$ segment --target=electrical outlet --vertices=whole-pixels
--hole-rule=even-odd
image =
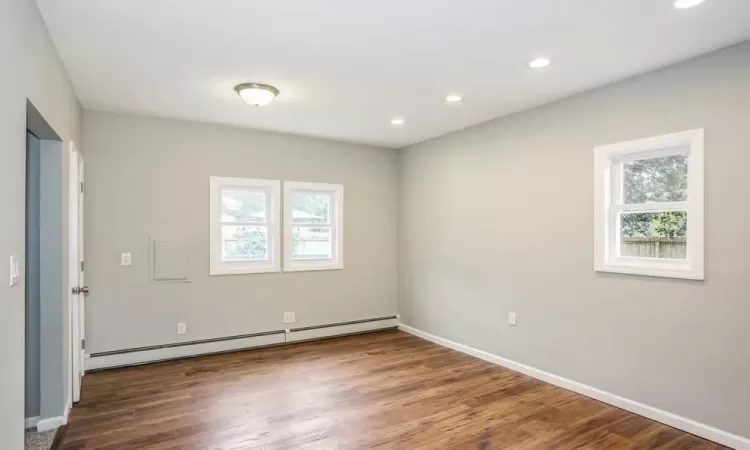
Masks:
[[[508,315],[508,324],[511,326],[516,326],[517,322],[517,317],[515,312],[509,312]]]
[[[129,253],[121,253],[121,265],[124,266],[130,266],[132,263],[132,257],[131,253],[127,252]]]
[[[181,323],[177,323],[177,334],[186,334],[186,323],[180,322]]]
[[[283,318],[284,323],[293,323],[296,321],[295,312],[285,312]]]

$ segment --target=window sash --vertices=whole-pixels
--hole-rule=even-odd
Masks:
[[[663,209],[661,210],[616,210],[612,212],[609,218],[612,230],[615,230],[610,235],[610,248],[614,250],[612,260],[617,261],[623,261],[625,260],[635,262],[647,262],[654,261],[672,264],[676,262],[688,261],[690,257],[690,230],[688,226],[685,239],[686,245],[686,259],[670,258],[656,258],[625,256],[621,255],[622,234],[621,215],[622,212],[630,213],[649,212],[671,212],[669,211],[685,212],[689,219],[690,213],[688,209]]]
[[[250,227],[260,227],[264,226],[266,227],[270,226],[270,222],[220,222],[218,223],[222,226],[227,226]]]
[[[637,204],[614,204],[610,205],[610,211],[619,213],[620,212],[658,212],[681,211],[686,211],[690,209],[690,201],[682,201],[680,202],[645,203]]]
[[[291,259],[295,262],[306,261],[326,261],[328,262],[337,260],[336,235],[336,229],[334,226],[326,225],[322,226],[317,224],[307,225],[293,224],[292,229],[301,228],[321,228],[329,230],[330,256],[328,257],[303,257],[295,256],[292,251]],[[292,241],[292,247],[294,244]]]
[[[290,225],[292,230],[299,228],[325,228],[330,230],[331,256],[326,258],[301,258],[293,256],[293,241],[288,244],[292,246],[292,251],[290,255],[290,259],[295,262],[305,261],[310,262],[320,261],[325,262],[335,261],[337,258],[338,249],[336,244],[337,230],[337,226],[333,223],[328,224],[306,223],[291,223]],[[328,214],[333,215],[333,210]]]
[[[223,207],[224,193],[227,191],[242,191],[250,193],[263,193],[265,200],[263,205],[264,221],[262,222],[248,222],[244,221],[238,222],[229,222],[221,221],[222,224],[237,224],[240,226],[244,226],[239,224],[251,224],[270,223],[269,219],[271,215],[272,189],[265,186],[257,186],[233,184],[228,183],[219,186],[218,192],[220,209],[220,221],[223,216]]]
[[[654,204],[663,205],[686,203],[690,201],[690,195],[691,191],[690,186],[690,167],[691,161],[690,152],[683,149],[668,151],[669,149],[663,151],[653,150],[644,154],[643,152],[630,155],[626,158],[611,158],[609,170],[611,174],[611,195],[610,206],[623,206],[635,208],[641,207],[647,208]],[[654,159],[677,155],[681,155],[686,157],[688,169],[687,173],[688,183],[687,195],[686,200],[678,202],[652,202],[632,204],[626,204],[623,202],[624,198],[624,184],[623,175],[625,162],[640,161],[648,159]]]
[[[636,257],[620,255],[622,242],[621,229],[621,213],[646,213],[684,211],[690,217],[691,202],[689,197],[686,201],[666,202],[654,202],[630,204],[621,202],[624,198],[623,183],[624,163],[677,155],[683,155],[687,157],[688,170],[688,188],[690,183],[690,156],[689,147],[677,147],[659,150],[649,150],[611,158],[609,168],[612,184],[610,193],[611,197],[608,209],[608,222],[609,262],[615,264],[658,266],[673,265],[681,265],[685,261],[689,261],[691,248],[690,241],[690,227],[686,234],[686,259]]]
[[[332,231],[334,231],[336,227],[331,225],[310,224],[292,224],[292,228],[324,228],[329,229]]]
[[[310,222],[290,222],[293,227],[301,226],[299,227],[313,227],[317,226],[324,227],[331,227],[335,228],[336,227],[335,223],[331,222],[322,223]]]
[[[335,190],[319,189],[292,188],[289,192],[292,201],[292,208],[291,215],[287,218],[293,226],[320,225],[331,226],[335,226],[335,220],[331,220],[336,218],[336,194]],[[300,194],[317,195],[324,195],[329,198],[328,209],[328,217],[326,222],[317,222],[301,219],[295,220],[293,216],[294,206],[293,200],[295,196],[302,195]]]

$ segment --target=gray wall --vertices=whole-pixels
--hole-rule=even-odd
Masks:
[[[296,311],[297,327],[394,315],[397,308],[396,260],[397,156],[393,150],[199,123],[86,111],[84,115],[84,143],[86,147],[85,248],[86,280],[92,291],[86,302],[87,351],[91,353],[283,329],[283,311]],[[332,271],[222,276],[209,276],[209,176],[249,177],[298,181],[341,183],[345,188],[344,270]],[[149,238],[184,238],[191,248],[190,283],[153,284],[149,280]],[[132,252],[132,266],[119,266],[121,252]],[[186,335],[176,335],[176,322],[187,322]]]
[[[419,144],[401,152],[399,306],[404,324],[744,436],[750,436],[750,325],[750,219],[748,169],[750,162],[750,43],[746,43],[678,65]],[[593,147],[600,145],[693,129],[706,129],[706,282],[594,273],[593,267]],[[518,313],[518,327],[507,326],[507,313]]]
[[[26,308],[25,312],[26,316],[25,343],[26,348],[25,383],[25,417],[38,417],[40,413],[40,294],[39,286],[40,280],[40,237],[39,233],[40,221],[40,140],[31,133],[27,133],[26,198],[26,261],[25,268]]]
[[[0,111],[0,192],[4,193],[0,218],[0,273],[7,274],[10,254],[23,255],[25,244],[25,178],[26,100],[30,99],[54,129],[66,141],[78,141],[80,130],[80,108],[64,68],[51,41],[34,1],[28,0],[4,0],[0,7]],[[0,435],[4,449],[14,450],[23,448],[24,408],[24,363],[25,285],[23,281],[12,288],[5,283],[0,286],[0,361],[4,362],[0,375]],[[62,285],[59,291],[61,297],[66,296],[68,286]],[[64,366],[66,370],[70,360],[65,354]],[[67,221],[62,232],[67,237]],[[64,270],[67,270],[67,261],[63,258]],[[63,176],[68,177],[64,167]]]

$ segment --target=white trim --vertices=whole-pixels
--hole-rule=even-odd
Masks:
[[[689,207],[689,203],[685,201],[681,201],[679,202],[651,203],[639,204],[626,204],[612,205],[611,208],[614,212],[656,212],[679,211],[686,211]]]
[[[58,416],[39,420],[37,424],[37,431],[40,432],[57,429],[58,428],[66,423],[64,416]]]
[[[596,147],[594,151],[594,271],[652,276],[701,280],[705,279],[704,243],[704,129],[698,129],[678,133]],[[683,260],[656,260],[652,258],[624,258],[617,255],[616,221],[617,213],[622,210],[641,211],[687,210],[687,258]],[[688,184],[687,201],[679,202],[630,205],[617,204],[614,199],[619,198],[620,184],[618,171],[612,169],[622,162],[637,159],[663,157],[678,154],[688,155]]]
[[[376,321],[349,324],[305,330],[287,332],[287,342],[293,342],[318,339],[342,335],[359,333],[397,327],[400,321],[396,318]]]
[[[283,234],[284,238],[284,272],[331,270],[343,269],[344,265],[343,251],[344,213],[344,186],[339,184],[314,183],[304,182],[285,181],[283,206],[284,216]],[[293,224],[293,206],[292,198],[295,191],[318,192],[331,195],[333,199],[330,212],[331,218],[330,223],[325,226],[331,229],[332,251],[332,258],[324,260],[292,260],[293,242],[293,228],[300,224]]]
[[[50,417],[51,418],[40,419],[37,423],[36,427],[38,432],[53,430],[58,428],[68,423],[69,415],[71,408],[71,404],[69,401],[66,405],[65,410],[62,416]]]
[[[210,263],[209,268],[210,275],[231,275],[261,273],[275,273],[281,271],[280,215],[281,209],[281,182],[277,180],[221,177],[211,176],[210,181],[210,199],[209,203],[210,225]],[[268,247],[269,259],[265,261],[243,261],[231,262],[223,261],[221,256],[222,208],[221,190],[226,187],[252,188],[264,191],[268,197],[268,216],[265,223],[256,224],[268,228]]]
[[[84,285],[84,275],[80,265],[83,260],[83,195],[81,188],[83,181],[83,158],[72,140],[69,144],[69,181],[68,204],[69,238],[69,289],[68,293],[70,326],[68,332],[71,362],[68,377],[69,395],[73,403],[78,402],[80,398],[81,383],[84,372],[84,354],[80,344],[85,337],[84,324],[84,300],[82,295],[72,293],[72,288]]]
[[[651,406],[604,391],[512,360],[491,354],[420,330],[406,325],[400,324],[399,329],[416,336],[443,346],[507,368],[546,382],[572,391],[665,424],[718,443],[740,450],[750,450],[750,438],[743,437]]]
[[[275,334],[228,340],[200,343],[182,346],[169,347],[102,356],[93,356],[86,360],[86,369],[91,370],[133,365],[214,353],[281,344],[285,342],[284,334]]]
[[[31,417],[25,418],[25,422],[24,425],[26,430],[31,429],[36,427],[40,419],[39,415],[34,417]]]

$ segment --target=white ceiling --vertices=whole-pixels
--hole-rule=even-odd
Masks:
[[[750,38],[750,0],[710,0],[694,9],[675,10],[669,0],[118,0],[37,0],[84,108],[125,112],[227,124],[345,140],[397,148],[655,68]],[[245,105],[232,89],[241,82],[264,82],[278,87],[282,94],[269,106],[256,109]],[[542,54],[554,60],[549,68],[534,71],[527,66],[529,60]],[[465,97],[461,105],[445,106],[443,97],[455,91]],[[403,116],[407,123],[400,129],[389,125],[392,116]]]

